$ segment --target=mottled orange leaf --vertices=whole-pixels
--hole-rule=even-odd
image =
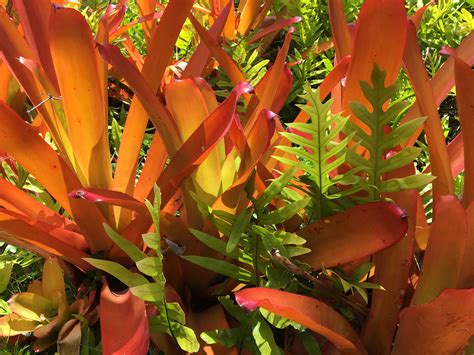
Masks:
[[[393,203],[383,202],[375,202],[359,205],[341,213],[325,218],[314,223],[296,232],[307,240],[305,247],[310,248],[312,252],[296,258],[311,265],[314,269],[320,269],[324,266],[328,268],[343,265],[370,255],[389,247],[401,240],[407,232],[408,222],[405,212]]]
[[[112,180],[107,125],[107,113],[104,109],[104,93],[101,86],[97,60],[91,31],[84,17],[78,11],[71,9],[59,9],[52,14],[50,24],[51,52],[60,90],[63,105],[68,125],[69,134],[76,158],[79,164],[79,168],[84,174],[89,185],[93,187],[110,188]]]
[[[451,289],[446,289],[436,298],[431,302],[427,304],[417,305],[409,307],[403,310],[400,315],[400,326],[396,337],[392,354],[399,355],[442,354],[461,354],[463,349],[468,343],[469,339],[474,333],[474,289],[459,290]]]

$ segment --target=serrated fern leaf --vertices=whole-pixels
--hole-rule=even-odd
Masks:
[[[284,132],[280,133],[296,146],[277,146],[282,151],[293,155],[306,162],[300,166],[307,174],[308,178],[312,181],[314,206],[319,218],[324,217],[327,200],[338,198],[350,193],[345,191],[337,191],[333,193],[331,187],[339,183],[356,178],[355,174],[357,170],[350,170],[343,174],[331,177],[331,174],[346,162],[346,155],[349,150],[348,145],[355,133],[349,135],[337,143],[335,139],[341,134],[349,119],[339,114],[335,115],[331,114],[330,109],[332,100],[322,103],[320,99],[319,90],[314,91],[307,87],[306,94],[301,97],[311,105],[300,105],[301,109],[308,113],[311,119],[309,123],[291,123],[287,126],[296,133]],[[274,157],[285,163],[291,163],[289,159]]]
[[[418,175],[388,180],[384,180],[384,175],[410,163],[416,159],[420,152],[420,148],[410,147],[399,150],[401,145],[408,139],[423,122],[426,118],[418,118],[393,128],[390,132],[387,128],[407,106],[407,102],[398,102],[385,109],[385,105],[395,94],[397,90],[397,85],[385,87],[384,83],[386,74],[375,65],[371,75],[372,86],[365,82],[360,83],[364,95],[372,107],[370,112],[361,102],[349,102],[350,107],[353,113],[363,125],[359,125],[352,121],[348,121],[344,129],[344,133],[351,136],[364,150],[363,152],[351,150],[347,156],[350,165],[365,172],[365,179],[361,179],[356,183],[360,189],[367,191],[367,201],[380,199],[381,193],[420,188],[433,180],[432,176]],[[366,130],[361,126],[366,125]]]

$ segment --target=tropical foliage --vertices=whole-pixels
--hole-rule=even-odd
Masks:
[[[474,205],[474,125],[474,71],[474,26],[468,4],[449,0],[417,6],[400,0],[350,2],[331,0],[325,6],[312,1],[147,0],[91,1],[14,0],[0,3],[0,248],[0,333],[7,352],[22,352],[24,343],[34,351],[85,354],[207,353],[224,354],[251,353],[274,354],[292,353],[393,354],[469,353],[474,347]],[[457,99],[456,113],[440,121],[438,108],[448,95]],[[21,267],[33,270],[19,281]],[[459,119],[460,130],[451,126]]]

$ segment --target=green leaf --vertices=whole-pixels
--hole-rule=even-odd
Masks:
[[[113,276],[129,287],[133,287],[142,285],[148,283],[147,279],[143,276],[139,274],[131,272],[123,266],[117,263],[110,261],[98,259],[88,258],[83,259],[94,267],[105,272]]]
[[[419,175],[414,175],[402,178],[391,179],[381,182],[380,187],[380,192],[394,192],[402,190],[420,189],[433,181],[436,177],[430,175],[422,174],[417,174]]]
[[[254,325],[252,330],[252,334],[259,350],[260,354],[279,355],[283,353],[277,345],[273,336],[273,333],[270,327],[264,319],[259,319]]]
[[[0,294],[4,292],[6,289],[10,281],[11,274],[14,263],[12,262],[5,262],[0,264]]]
[[[295,233],[292,233],[281,230],[275,232],[275,237],[279,239],[283,244],[288,245],[290,244],[295,245],[302,245],[306,243],[306,240]]]
[[[354,289],[358,292],[365,302],[368,304],[368,298],[367,294],[364,289],[363,289],[360,287],[356,285],[352,285]]]
[[[202,232],[197,230],[191,229],[190,227],[190,232],[205,245],[221,254],[238,261],[249,264],[249,265],[253,265],[253,261],[250,257],[246,256],[244,252],[238,248],[233,250],[230,254],[226,252],[226,243],[221,239]]]
[[[235,328],[231,329],[226,329],[220,330],[220,329],[202,332],[200,336],[203,341],[210,345],[218,343],[222,345],[227,348],[230,348],[238,344],[239,339],[241,333],[240,328]]]
[[[107,234],[118,247],[122,250],[135,262],[147,257],[147,255],[140,250],[136,245],[123,237],[107,224],[105,222],[103,225],[105,230]]]
[[[319,89],[313,91],[309,85],[305,87],[306,94],[301,97],[307,101],[307,105],[299,105],[300,108],[310,116],[310,121],[306,123],[291,123],[287,125],[292,129],[310,136],[307,137],[297,133],[284,132],[280,133],[296,146],[280,146],[276,148],[293,155],[304,161],[300,166],[308,175],[309,179],[313,181],[315,186],[314,192],[314,213],[317,220],[329,214],[330,209],[326,204],[332,193],[328,190],[333,184],[330,174],[346,162],[349,143],[353,137],[354,133],[349,134],[339,142],[336,141],[348,121],[348,118],[331,113],[332,100],[321,103]],[[355,174],[355,170],[349,170],[339,178],[347,181]],[[284,163],[292,166],[296,163],[284,158],[274,157]],[[343,191],[338,191],[342,195],[349,195]]]
[[[210,270],[221,274],[235,279],[245,283],[250,283],[251,281],[252,275],[249,271],[238,266],[227,262],[211,258],[199,256],[182,256],[182,258],[193,263]]]
[[[231,253],[236,247],[239,243],[240,239],[242,235],[245,231],[252,215],[253,209],[247,208],[238,216],[234,225],[233,226],[232,231],[229,237],[226,248],[226,253]]]
[[[183,325],[176,322],[171,322],[172,331],[181,349],[187,352],[194,353],[198,351],[200,347],[199,343],[195,334],[193,330]]]
[[[271,182],[270,184],[255,202],[255,206],[257,210],[260,210],[271,202],[273,198],[280,194],[283,188],[287,186],[294,177],[295,173],[298,171],[299,167],[298,165],[293,165],[290,169],[286,170],[283,174],[276,179]]]
[[[306,328],[300,324],[283,317],[282,317],[264,309],[260,308],[259,309],[260,313],[270,324],[279,329],[284,329],[290,326],[291,326],[295,329],[301,331],[305,330]]]
[[[164,295],[164,285],[159,283],[148,283],[136,286],[130,288],[131,293],[137,297],[143,300],[150,302],[159,302],[163,301]]]
[[[148,276],[152,276],[153,277],[157,276],[163,272],[162,269],[162,258],[158,257],[146,257],[136,262],[136,265],[139,271]]]
[[[315,355],[319,355],[321,354],[321,350],[319,344],[316,340],[312,332],[307,330],[307,331],[299,333],[299,336],[301,336],[303,343],[303,345],[308,353],[308,354]]]
[[[350,278],[354,281],[358,281],[360,280],[368,274],[372,267],[373,267],[374,263],[370,262],[367,262],[357,267],[351,274]]]
[[[161,308],[160,306],[160,311],[161,313],[166,315],[170,321],[174,321],[183,324],[187,323],[186,322],[185,316],[184,312],[178,302],[172,302],[170,303],[166,303],[166,310],[164,304]]]
[[[159,233],[153,232],[148,233],[142,234],[142,238],[145,244],[150,248],[154,250],[159,250],[160,248],[160,237]]]
[[[278,209],[260,217],[259,224],[264,225],[270,225],[282,223],[288,220],[294,216],[306,206],[311,200],[310,198],[304,198],[304,199],[290,203],[281,208]]]
[[[152,218],[156,233],[159,234],[160,211],[161,201],[161,192],[158,186],[155,184],[153,188],[154,194],[154,198],[153,205],[150,201],[146,200],[145,199],[145,204]]]

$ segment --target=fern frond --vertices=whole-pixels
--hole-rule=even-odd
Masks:
[[[279,150],[293,155],[305,161],[300,167],[307,173],[307,177],[311,182],[313,192],[313,203],[319,218],[323,217],[328,206],[329,200],[349,195],[352,191],[338,191],[335,185],[339,183],[345,184],[350,181],[357,180],[357,170],[353,169],[343,174],[331,177],[332,174],[346,162],[346,156],[349,150],[348,145],[356,133],[349,135],[337,143],[334,139],[340,134],[349,119],[339,114],[335,115],[331,114],[330,110],[332,103],[331,99],[323,104],[320,99],[319,89],[314,91],[307,85],[306,94],[301,97],[311,105],[299,105],[311,118],[310,123],[288,123],[289,128],[299,133],[282,132],[281,134],[296,146],[277,146]],[[282,157],[274,157],[287,164],[292,162]]]
[[[358,142],[366,151],[359,155],[354,151],[348,151],[347,160],[351,166],[364,171],[367,178],[358,182],[359,188],[367,191],[369,200],[375,200],[380,199],[381,193],[421,188],[433,180],[431,176],[421,174],[397,179],[384,180],[384,175],[414,161],[420,153],[420,148],[410,147],[399,150],[399,146],[405,142],[425,120],[425,118],[418,118],[393,128],[389,133],[386,128],[393,123],[402,110],[406,108],[409,103],[401,101],[384,109],[384,105],[396,94],[397,86],[393,85],[385,87],[384,83],[386,74],[375,65],[371,75],[372,86],[365,82],[360,83],[364,95],[372,107],[370,112],[361,102],[349,102],[350,108],[359,121],[368,128],[368,132],[352,121],[348,121],[344,129],[344,133],[353,137],[354,141]],[[386,155],[390,152],[391,156]]]

